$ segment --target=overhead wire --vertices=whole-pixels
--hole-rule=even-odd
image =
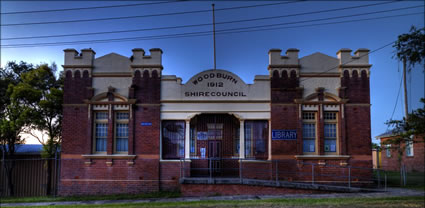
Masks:
[[[127,41],[132,40],[155,39],[159,39],[177,37],[185,36],[204,35],[208,35],[213,31],[202,31],[198,32],[178,33],[162,35],[146,36],[139,37],[119,38],[110,39],[90,40],[75,41],[59,42],[32,43],[16,44],[12,44],[4,45],[1,47],[6,48],[27,47],[42,46],[61,45],[68,44],[74,44],[95,43],[108,42]],[[249,32],[254,31],[258,28],[262,28],[261,30],[284,29],[282,28],[264,28],[264,24],[259,26],[245,27],[240,28],[236,28],[221,30],[216,30],[217,34],[226,34],[233,31],[233,33]],[[267,27],[271,26],[293,24],[320,21],[332,19],[337,19],[345,17],[358,16],[370,14],[371,13],[365,13],[359,14],[345,16],[341,16],[328,18],[311,20],[305,21],[289,22],[270,25],[267,25]],[[369,18],[357,20],[350,20],[337,22],[325,23],[320,23],[324,25],[327,24],[335,24],[339,23],[359,21],[386,18],[400,16],[405,16],[419,14],[421,13],[410,13],[412,14],[394,15],[390,16],[373,18]],[[251,29],[253,30],[246,30]]]
[[[28,39],[51,38],[60,37],[81,36],[90,35],[111,34],[122,33],[135,32],[146,31],[159,30],[172,29],[185,28],[194,27],[209,26],[213,23],[205,23],[203,24],[182,25],[178,26],[161,27],[151,28],[144,28],[128,30],[110,31],[96,32],[84,33],[62,34],[58,35],[36,36],[17,37],[5,38],[0,39],[2,40],[7,40]],[[282,18],[307,15],[322,13],[330,12],[339,11],[350,9],[360,8],[380,5],[390,3],[394,3],[398,1],[391,1],[393,2],[378,3],[363,5],[347,7],[332,9],[315,11],[300,13],[285,15],[273,16],[269,17],[255,18],[242,20],[238,20],[221,22],[217,22],[216,25],[225,24],[238,23],[243,22],[256,21],[270,19]]]
[[[138,6],[153,5],[170,3],[174,3],[188,1],[186,0],[174,0],[172,1],[153,2],[145,3],[128,4],[116,5],[99,6],[93,7],[89,7],[69,8],[58,9],[42,10],[22,11],[4,12],[0,12],[0,15],[7,15],[26,14],[42,13],[57,12],[62,12],[69,11],[84,10],[103,9],[111,8],[130,7]]]
[[[389,121],[391,121],[392,120],[396,110],[398,104],[400,92],[402,87],[402,80],[403,80],[401,76],[399,88],[395,102],[393,110]],[[389,129],[389,126],[387,126],[387,131],[386,129],[387,133]]]
[[[18,23],[4,24],[0,25],[3,27],[19,26],[30,25],[54,24],[55,24],[86,22],[94,22],[98,21],[117,20],[128,19],[141,18],[154,17],[167,16],[178,15],[189,14],[200,13],[211,12],[210,8],[204,10],[198,10],[188,11],[178,12],[162,13],[158,14],[140,15],[131,16],[115,17],[99,18],[91,19],[69,20],[59,21],[37,22]],[[215,10],[218,11],[233,10],[238,9],[242,9],[258,7],[269,6],[281,4],[287,4],[303,2],[303,0],[294,0],[296,1],[282,2],[277,3],[261,4],[244,6],[232,7],[217,9]]]
[[[389,43],[375,49],[365,54],[358,57],[359,58],[366,57],[364,56],[369,56],[369,54],[371,54],[383,49],[395,43],[395,41],[393,41]],[[341,66],[347,65],[348,64],[357,60],[358,59],[353,59],[349,61],[343,63],[338,66],[333,67],[319,73],[316,74],[319,75],[324,74],[332,70],[337,69]],[[313,77],[308,77],[301,80],[300,79],[300,83],[307,80],[312,78]]]

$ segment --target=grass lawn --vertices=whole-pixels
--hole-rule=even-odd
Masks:
[[[382,207],[389,208],[412,207],[423,207],[425,202],[423,197],[391,197],[389,198],[338,198],[316,199],[280,199],[258,200],[248,200],[242,201],[238,200],[220,201],[211,201],[189,202],[156,202],[132,204],[125,204],[93,205],[94,204],[86,205],[68,205],[54,206],[58,207],[68,208],[72,207],[124,207],[128,208],[143,207],[217,207],[239,207],[243,208],[250,207],[271,207],[276,208],[297,207],[301,208],[316,207],[348,207],[352,208],[363,207]],[[47,208],[53,206],[42,206],[39,208]]]
[[[46,196],[36,197],[2,197],[0,200],[1,203],[17,203],[40,202],[45,202],[68,201],[82,201],[105,200],[117,200],[134,199],[157,198],[174,198],[182,196],[179,192],[154,192],[152,193],[136,194],[132,195],[130,194],[114,195],[92,196],[79,196],[57,197],[50,197]]]
[[[419,190],[425,190],[425,177],[424,173],[418,172],[411,172],[406,174],[406,181],[407,185],[403,188],[409,188]],[[387,185],[390,187],[400,187],[400,172],[396,171],[386,171],[387,175]]]

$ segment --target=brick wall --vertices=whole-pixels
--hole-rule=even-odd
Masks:
[[[183,196],[205,196],[228,195],[273,195],[296,194],[312,194],[329,193],[325,191],[310,190],[296,189],[283,188],[267,187],[260,186],[240,185],[218,185],[212,184],[208,185],[186,184],[181,184],[181,191]]]
[[[152,72],[151,76],[145,70],[144,77],[137,71],[129,91],[129,99],[136,99],[135,103],[131,105],[132,117],[129,122],[129,153],[137,158],[124,158],[104,157],[100,159],[83,156],[93,154],[92,118],[89,106],[84,100],[89,100],[93,97],[92,79],[85,70],[82,77],[79,71],[75,71],[74,76],[68,71],[65,78],[63,132],[61,175],[59,190],[59,195],[81,195],[114,194],[150,192],[160,190],[160,165],[159,160],[160,142],[160,78],[156,71]],[[113,138],[114,132],[113,115],[109,121],[107,155],[113,155]],[[177,189],[178,177],[172,176],[169,180],[166,176],[162,182],[165,190]],[[113,93],[108,93],[108,100],[114,105]],[[142,126],[141,122],[150,122],[151,126]],[[170,172],[179,175],[175,168],[171,168]],[[169,168],[164,168],[162,173],[166,172]]]
[[[425,154],[424,156],[425,148],[425,144],[422,139],[423,135],[418,135],[414,137],[415,144],[414,142],[413,147],[413,156],[407,156],[405,149],[402,158],[402,162],[405,166],[408,172],[412,171],[425,172],[425,166],[424,162]],[[391,149],[391,157],[387,157],[385,148],[382,142],[390,138],[388,137],[381,139],[381,145],[382,149],[381,153],[381,159],[382,169],[387,170],[395,171],[399,171],[398,153],[396,149]],[[404,149],[405,145],[403,142],[402,146]]]

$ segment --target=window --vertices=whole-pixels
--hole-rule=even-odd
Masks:
[[[211,140],[221,140],[223,136],[223,123],[209,123],[207,124],[208,130],[208,139]]]
[[[263,159],[267,159],[268,155],[267,152],[268,126],[268,122],[266,121],[245,121],[245,156],[246,158]]]
[[[118,153],[127,153],[128,151],[128,134],[129,136],[128,129],[129,113],[127,112],[116,112],[115,123],[115,152]]]
[[[327,153],[336,153],[337,151],[337,113],[335,112],[324,112],[324,152]]]
[[[95,153],[106,153],[107,146],[108,126],[108,112],[97,112],[95,113],[94,136],[94,140],[95,145],[94,150]]]
[[[385,144],[386,150],[386,157],[391,157],[391,144],[387,144],[386,146]]]
[[[303,120],[302,130],[303,138],[303,152],[306,153],[312,153],[316,152],[316,118],[316,113],[314,112],[303,112],[302,116]]]
[[[413,156],[413,141],[406,141],[406,156]]]
[[[183,121],[163,121],[162,124],[162,158],[165,159],[177,159],[184,158],[185,148],[184,150],[185,128],[185,122]]]

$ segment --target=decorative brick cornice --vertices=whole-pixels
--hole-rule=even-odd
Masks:
[[[94,73],[93,72],[92,77],[132,77],[132,73],[130,72],[128,73],[122,72],[118,73]]]
[[[268,70],[269,70],[277,68],[299,68],[297,69],[301,68],[301,65],[270,65],[268,66]]]
[[[80,155],[85,159],[135,159],[136,157],[136,155],[114,155],[98,154],[94,154],[90,155]]]
[[[137,100],[135,99],[127,99],[129,100],[124,102],[122,101],[91,101],[86,99],[85,98],[84,103],[88,104],[105,105],[110,105],[108,104],[117,105],[122,105],[135,104]]]
[[[163,69],[163,66],[161,65],[131,65],[131,68],[156,68]]]
[[[295,155],[294,157],[298,160],[330,160],[328,159],[337,160],[347,160],[352,156],[348,155]]]
[[[94,68],[94,66],[90,65],[63,65],[61,66],[65,69],[70,68]]]

